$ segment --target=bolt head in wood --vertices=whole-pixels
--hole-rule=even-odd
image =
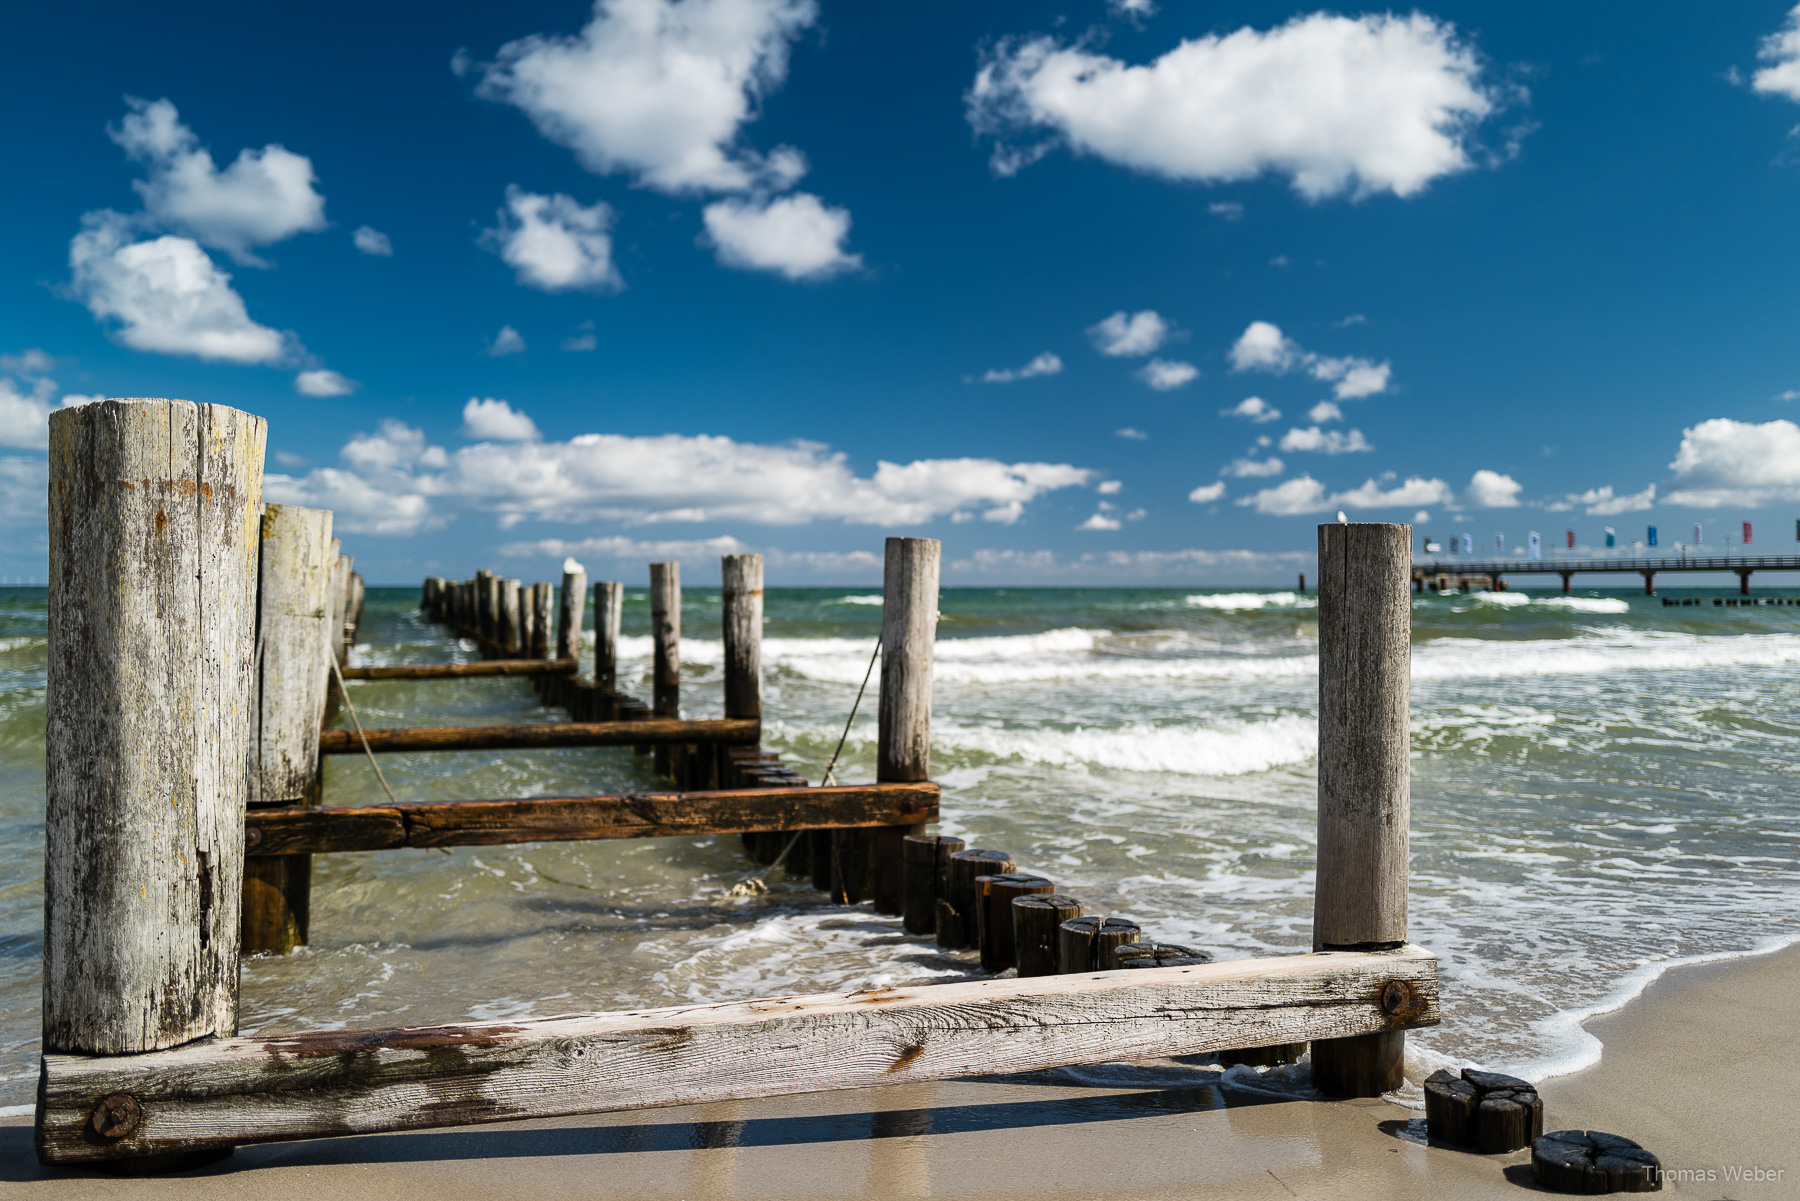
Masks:
[[[1384,1013],[1392,1017],[1401,1018],[1412,1016],[1420,1007],[1417,992],[1409,982],[1401,980],[1391,980],[1381,989],[1380,1004]]]
[[[95,1134],[108,1141],[116,1141],[125,1138],[134,1132],[140,1123],[142,1114],[140,1105],[134,1097],[128,1094],[114,1094],[108,1096],[95,1108],[90,1117],[90,1125]]]

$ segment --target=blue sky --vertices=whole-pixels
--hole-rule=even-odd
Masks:
[[[1610,524],[1627,544],[1657,523],[1665,547],[1702,521],[1712,547],[1753,519],[1758,551],[1784,552],[1799,504],[1800,19],[1785,5],[1436,5],[1408,13],[1266,4],[847,5],[828,0],[609,0],[603,3],[354,7],[331,4],[8,10],[3,30],[18,53],[0,80],[9,181],[0,201],[0,578],[42,579],[44,414],[72,398],[150,394],[232,404],[270,419],[269,498],[328,506],[365,576],[395,583],[492,564],[542,579],[570,552],[596,573],[639,579],[646,559],[679,556],[704,580],[722,549],[767,551],[773,583],[868,581],[885,533],[944,538],[951,582],[1284,582],[1308,562],[1314,524],[1337,510],[1520,546],[1530,529],[1592,545]]]

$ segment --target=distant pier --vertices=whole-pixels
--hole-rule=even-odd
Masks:
[[[1741,595],[1749,595],[1751,574],[1757,571],[1800,571],[1800,556],[1687,556],[1672,557],[1566,558],[1543,560],[1510,559],[1468,560],[1415,560],[1413,566],[1414,592],[1468,590],[1472,581],[1481,581],[1487,589],[1504,590],[1503,577],[1518,574],[1555,575],[1561,577],[1563,594],[1571,591],[1573,576],[1578,573],[1635,573],[1644,576],[1646,596],[1655,596],[1655,576],[1667,572],[1732,572],[1739,576]]]

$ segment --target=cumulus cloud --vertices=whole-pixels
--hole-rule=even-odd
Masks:
[[[393,253],[391,241],[388,235],[363,224],[353,232],[353,244],[358,251],[366,255],[382,257],[391,257]]]
[[[323,398],[349,394],[355,387],[355,383],[334,370],[317,369],[299,372],[296,376],[294,383],[296,391],[303,395]]]
[[[103,211],[85,215],[82,230],[71,240],[69,255],[73,292],[101,322],[114,322],[113,337],[131,349],[249,364],[279,362],[290,354],[289,338],[250,319],[242,297],[230,285],[230,275],[220,270],[193,239],[169,235],[133,242],[128,220],[115,212]]]
[[[1800,101],[1800,5],[1789,12],[1782,28],[1764,39],[1759,49],[1758,57],[1769,65],[1755,71],[1751,85],[1757,92],[1784,96],[1792,100]]]
[[[638,540],[623,536],[613,535],[571,540],[553,538],[506,544],[500,548],[500,553],[509,557],[536,558],[581,555],[593,558],[632,562],[673,561],[711,564],[724,555],[749,552],[752,548],[735,537],[724,535],[701,539]],[[862,552],[872,561],[874,556]]]
[[[590,22],[577,35],[534,35],[506,44],[482,74],[479,95],[523,109],[544,137],[570,148],[585,167],[596,174],[629,173],[646,186],[670,193],[788,186],[805,171],[799,152],[783,147],[765,157],[739,143],[739,132],[764,97],[780,87],[786,77],[790,42],[817,19],[814,0],[597,0]]]
[[[1235,460],[1222,470],[1222,475],[1238,478],[1246,478],[1269,477],[1281,474],[1284,469],[1283,461],[1273,457],[1262,460],[1243,457]]]
[[[1567,494],[1564,504],[1549,506],[1554,509],[1584,507],[1588,515],[1611,516],[1630,512],[1647,511],[1653,507],[1657,489],[1656,484],[1652,484],[1637,494],[1616,495],[1612,486],[1589,489],[1584,492]]]
[[[1164,179],[1218,183],[1278,173],[1307,199],[1386,192],[1409,197],[1440,176],[1469,168],[1472,131],[1499,106],[1474,51],[1449,24],[1425,15],[1375,14],[1352,18],[1322,12],[1300,16],[1268,31],[1245,29],[1186,40],[1149,64],[1131,64],[1098,52],[1090,43],[1067,44],[1047,36],[1003,40],[987,55],[966,97],[967,117],[977,132],[997,139],[992,164],[1000,174],[1012,174],[1059,145]]]
[[[843,249],[852,222],[847,208],[825,206],[818,196],[802,192],[767,200],[730,199],[707,205],[702,213],[707,238],[716,249],[718,262],[729,267],[775,273],[792,280],[819,280],[862,267],[862,258]]]
[[[1465,502],[1472,508],[1501,508],[1518,507],[1521,503],[1517,497],[1523,486],[1510,476],[1487,469],[1481,469],[1474,472],[1465,493]]]
[[[1394,473],[1384,473],[1382,477],[1369,479],[1359,487],[1338,493],[1329,493],[1325,485],[1306,474],[1241,499],[1237,503],[1268,515],[1292,516],[1346,509],[1413,508],[1423,505],[1450,503],[1455,495],[1443,480],[1410,477],[1396,485]]]
[[[1131,315],[1121,310],[1110,315],[1087,330],[1101,354],[1117,357],[1136,357],[1150,354],[1160,348],[1173,332],[1172,326],[1154,310],[1143,310]]]
[[[1153,358],[1134,374],[1154,390],[1167,391],[1183,387],[1198,377],[1201,372],[1190,362]]]
[[[981,381],[985,383],[1009,383],[1025,379],[1058,374],[1063,370],[1063,363],[1059,356],[1049,352],[1045,352],[1033,358],[1030,362],[1019,368],[991,369],[983,374]]]
[[[0,375],[0,447],[40,451],[47,447],[47,422],[51,406],[48,399],[54,393],[54,382],[40,379],[29,392],[21,390],[14,380]]]
[[[1800,500],[1800,427],[1785,418],[1758,424],[1717,417],[1685,430],[1675,458],[1670,465],[1674,473],[1673,487],[1665,496],[1666,503],[1711,509],[1730,505],[1753,507],[1779,500]]]
[[[517,330],[509,325],[504,325],[484,351],[491,357],[501,357],[524,352],[527,348],[525,340]]]
[[[1321,381],[1334,383],[1334,396],[1339,400],[1355,399],[1387,391],[1391,375],[1391,365],[1387,362],[1378,363],[1363,357],[1329,357],[1306,351],[1273,324],[1265,321],[1252,321],[1228,353],[1233,370],[1240,372],[1259,371],[1282,375],[1298,369]]]
[[[225,171],[219,171],[211,155],[181,120],[174,105],[165,98],[153,102],[127,97],[130,110],[118,128],[107,131],[131,158],[145,165],[149,177],[132,185],[144,201],[146,217],[157,226],[190,236],[202,244],[225,252],[242,265],[263,265],[250,248],[282,241],[299,233],[325,228],[324,197],[318,193],[311,160],[272,143],[259,151],[245,148]]]
[[[1122,481],[1116,480],[1104,480],[1097,484],[1095,490],[1099,495],[1115,495],[1122,491],[1123,485]]]
[[[496,227],[482,231],[481,242],[513,267],[519,284],[548,292],[581,291],[607,292],[621,290],[625,284],[613,264],[611,230],[614,212],[604,201],[585,207],[566,194],[540,195],[509,185]]]
[[[1332,401],[1320,401],[1311,408],[1308,413],[1308,419],[1315,424],[1322,424],[1328,422],[1342,420],[1343,413],[1340,407]]]
[[[1131,427],[1124,427],[1115,431],[1115,436],[1129,440],[1148,440],[1148,435],[1144,432]]]
[[[867,477],[855,474],[844,455],[818,443],[752,444],[717,436],[584,434],[566,441],[486,440],[450,453],[427,444],[422,432],[390,420],[378,433],[354,437],[342,452],[343,468],[316,469],[303,477],[271,476],[271,499],[334,508],[345,515],[352,532],[408,533],[449,519],[458,508],[492,514],[504,527],[529,518],[558,521],[608,521],[631,524],[736,520],[777,526],[825,521],[872,525],[915,525],[961,511],[1004,525],[1021,519],[1028,504],[1049,491],[1092,483],[1097,473],[1067,464],[969,458],[882,462]],[[482,422],[505,413],[475,401],[473,410]]]
[[[539,439],[541,435],[533,420],[525,413],[514,410],[505,399],[471,397],[464,407],[462,432],[471,439],[502,441],[533,441]]]
[[[1279,449],[1290,452],[1316,452],[1331,455],[1370,451],[1374,448],[1364,437],[1360,430],[1352,429],[1348,431],[1332,430],[1327,432],[1316,425],[1308,428],[1291,428],[1280,440]]]
[[[1257,424],[1261,424],[1279,420],[1281,416],[1281,412],[1262,398],[1253,396],[1245,399],[1235,406],[1220,411],[1220,415],[1238,417]]]
[[[1226,484],[1221,480],[1208,485],[1197,486],[1188,495],[1188,501],[1195,503],[1212,503],[1224,497],[1227,490]]]
[[[1120,530],[1123,524],[1121,520],[1104,512],[1097,512],[1073,528],[1079,531],[1107,532]]]

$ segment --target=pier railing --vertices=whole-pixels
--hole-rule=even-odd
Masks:
[[[1741,594],[1748,595],[1751,575],[1758,571],[1800,571],[1800,556],[1723,555],[1719,556],[1682,555],[1646,557],[1554,557],[1546,559],[1476,559],[1436,558],[1414,561],[1411,571],[1416,592],[1429,587],[1441,591],[1460,586],[1465,592],[1470,579],[1484,580],[1488,586],[1503,588],[1503,576],[1515,574],[1560,575],[1565,593],[1570,592],[1572,576],[1581,573],[1639,574],[1644,578],[1646,595],[1655,595],[1655,575],[1668,572],[1730,572],[1739,576]]]
[[[1313,1081],[1333,1093],[1368,1097],[1399,1084],[1405,1031],[1439,1021],[1437,960],[1407,941],[1409,526],[1332,524],[1319,528],[1320,729],[1314,953],[1214,964],[1182,947],[1136,946],[1133,923],[1087,916],[1063,923],[1050,881],[1012,872],[1011,857],[922,833],[939,801],[929,770],[931,679],[941,547],[930,539],[887,539],[876,784],[330,808],[307,796],[271,796],[255,700],[270,697],[271,622],[258,622],[264,422],[231,409],[172,400],[107,401],[52,413],[43,1054],[36,1125],[38,1156],[52,1165],[140,1159],[142,1169],[181,1167],[241,1144],[632,1109],[1206,1052],[1228,1055],[1311,1042]],[[247,864],[342,850],[798,828],[825,834],[834,864],[873,829],[895,850],[886,887],[904,896],[906,930],[934,924],[939,942],[961,948],[978,939],[987,971],[1017,964],[1021,977],[500,1022],[237,1037],[240,891]],[[304,579],[323,578],[315,604],[291,605],[341,654],[343,616],[358,604],[345,561],[318,555]],[[726,643],[741,684],[759,663],[745,621]],[[727,693],[726,722],[760,720],[760,689]],[[674,678],[677,629],[659,620],[658,685]],[[760,561],[727,578],[727,593],[761,593]],[[570,658],[578,615],[545,658]],[[1057,936],[1061,959],[1043,964],[1044,933]],[[302,661],[307,704],[322,687]],[[1052,921],[1027,928],[1028,909]]]

